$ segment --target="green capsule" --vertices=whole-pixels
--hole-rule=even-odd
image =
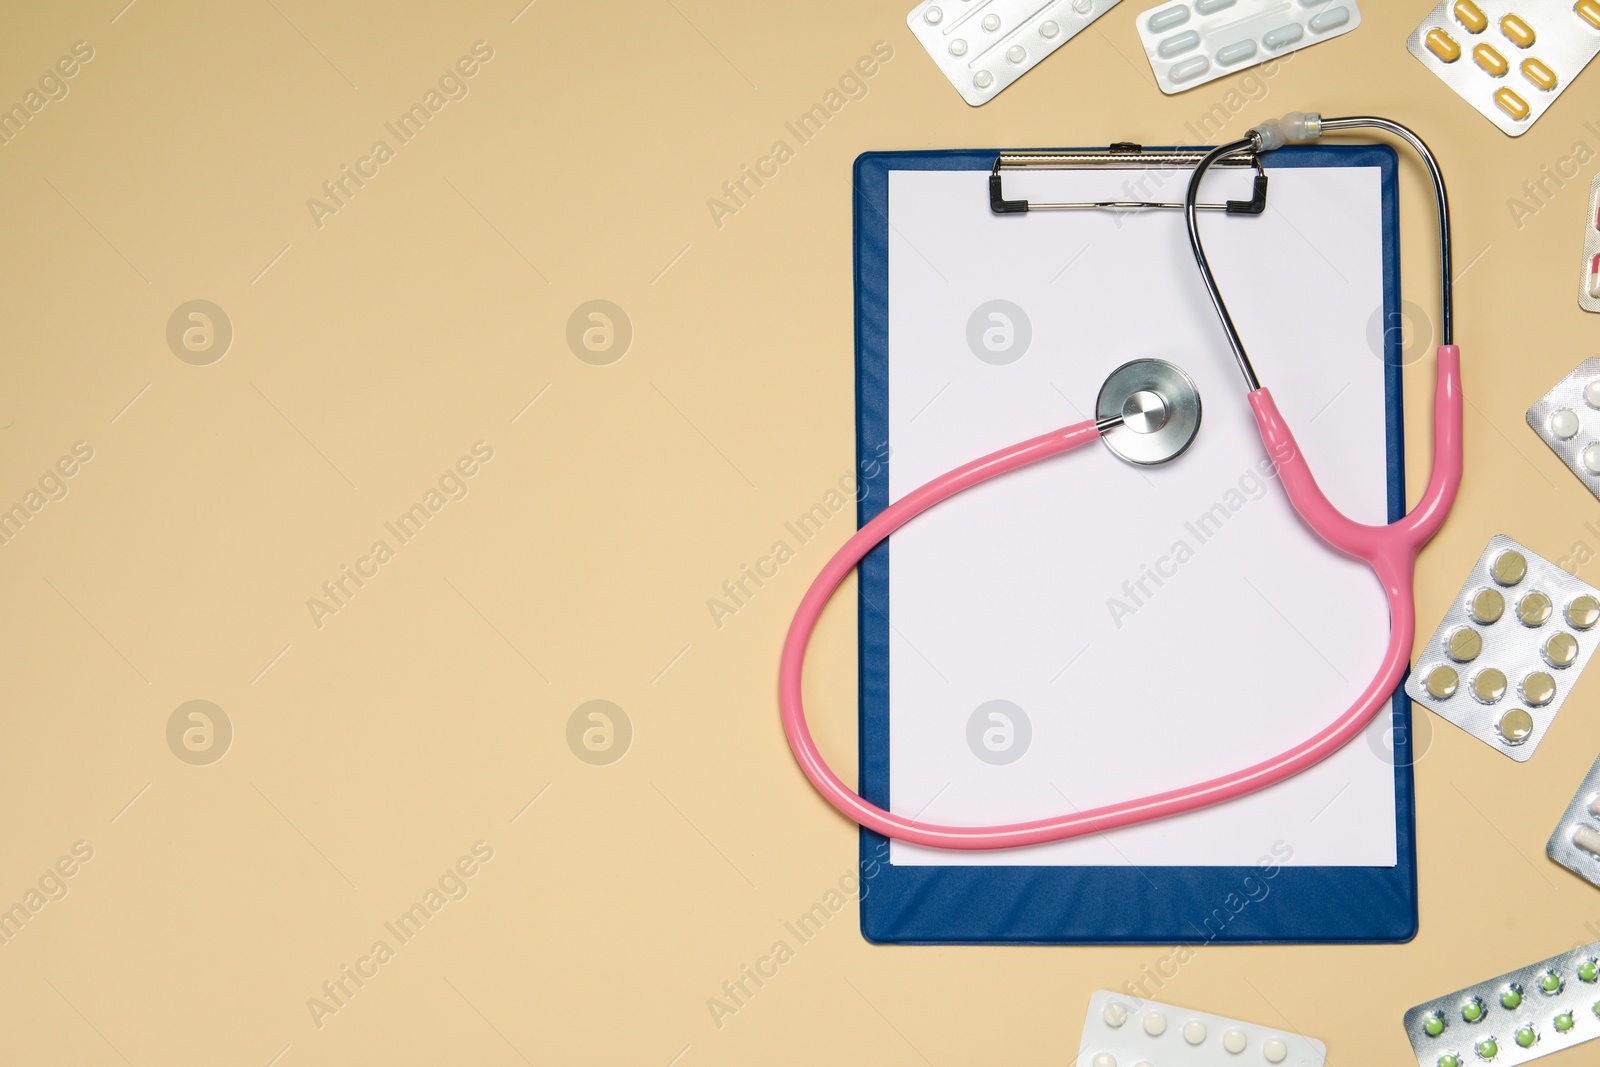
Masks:
[[[1473,997],[1462,1006],[1462,1018],[1469,1023],[1475,1023],[1483,1019],[1486,1009],[1481,999]],[[1595,1009],[1596,1014],[1600,1017],[1600,1002],[1596,1002]]]
[[[1579,965],[1578,974],[1580,980],[1586,983],[1592,983],[1600,979],[1600,961],[1589,959]]]
[[[1554,1021],[1554,1026],[1558,1032],[1565,1033],[1574,1028],[1575,1020],[1571,1012],[1563,1012],[1556,1017]]]
[[[1513,983],[1500,995],[1500,1002],[1505,1009],[1514,1010],[1521,1005],[1523,998],[1522,990],[1519,984]]]
[[[1531,1026],[1524,1025],[1515,1032],[1515,1040],[1518,1045],[1523,1048],[1528,1048],[1535,1044],[1537,1040],[1537,1034]]]
[[[1497,1056],[1499,1051],[1497,1041],[1492,1038],[1487,1038],[1477,1043],[1476,1047],[1476,1051],[1479,1057],[1486,1060],[1492,1060]]]
[[[1440,1013],[1434,1012],[1427,1016],[1424,1021],[1424,1032],[1431,1037],[1439,1037],[1446,1028],[1446,1021]]]

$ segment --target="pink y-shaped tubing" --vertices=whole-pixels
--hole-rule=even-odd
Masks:
[[[857,532],[830,559],[804,595],[788,632],[780,664],[779,703],[785,733],[800,768],[828,801],[856,822],[880,833],[917,844],[956,849],[986,849],[1032,845],[1145,822],[1218,804],[1280,782],[1332,755],[1359,734],[1388,701],[1407,666],[1415,631],[1413,580],[1416,555],[1441,526],[1454,501],[1462,473],[1462,403],[1459,349],[1451,344],[1437,350],[1433,475],[1417,506],[1402,519],[1385,526],[1367,526],[1346,518],[1323,495],[1267,389],[1248,394],[1260,433],[1293,507],[1310,527],[1332,546],[1369,564],[1386,590],[1391,617],[1390,641],[1379,670],[1354,704],[1323,731],[1276,757],[1217,778],[1155,795],[1053,818],[996,826],[921,825],[866,802],[833,773],[811,739],[800,692],[805,651],[821,612],[840,583],[872,548],[915,516],[943,500],[982,481],[1075,448],[1099,436],[1093,422],[1080,423],[989,454],[925,484],[889,506]]]

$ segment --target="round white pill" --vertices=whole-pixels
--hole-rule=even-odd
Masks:
[[[1059,24],[1052,20],[1048,20],[1041,24],[1040,29],[1041,35],[1048,39],[1053,39],[1059,34],[1060,30]]]
[[[1026,50],[1020,45],[1013,45],[1007,52],[1007,57],[1009,61],[1015,64],[1020,64],[1026,59]]]
[[[1117,1062],[1115,1058],[1112,1054],[1102,1052],[1094,1057],[1092,1061],[1092,1067],[1117,1067]]]
[[[1198,1045],[1205,1041],[1207,1034],[1207,1029],[1203,1022],[1196,1020],[1191,1020],[1184,1025],[1183,1034],[1185,1041],[1191,1045]]]
[[[963,39],[956,39],[950,45],[949,49],[951,54],[958,57],[965,55],[968,50],[967,42]]]
[[[1271,1038],[1263,1046],[1263,1053],[1268,1062],[1275,1063],[1281,1063],[1287,1058],[1288,1050],[1285,1042],[1278,1038]]]
[[[925,13],[925,19],[930,25],[935,25],[941,22],[943,17],[942,9],[936,7],[930,7]]]
[[[1584,389],[1584,397],[1587,404],[1592,408],[1600,409],[1600,379],[1596,379],[1589,382]]]
[[[1550,432],[1561,441],[1569,440],[1576,436],[1580,427],[1580,421],[1576,413],[1569,409],[1559,409],[1551,414],[1549,422]]]
[[[982,21],[982,25],[985,30],[989,32],[995,32],[1000,28],[1001,20],[997,14],[989,14],[984,17]],[[1600,396],[1599,392],[1596,396]]]
[[[1167,1020],[1161,1012],[1151,1012],[1144,1018],[1144,1028],[1147,1034],[1154,1036],[1159,1036],[1167,1030]]]
[[[1119,1028],[1126,1022],[1128,1015],[1127,1009],[1121,1002],[1111,1001],[1105,1007],[1103,1011],[1103,1019],[1105,1024],[1113,1028]]]
[[[1600,443],[1587,445],[1581,452],[1581,463],[1590,474],[1600,474]]]
[[[1076,12],[1081,15],[1088,15],[1093,9],[1093,0],[1074,0],[1073,7]]]
[[[1223,1046],[1227,1052],[1234,1054],[1242,1053],[1247,1048],[1247,1038],[1243,1031],[1236,1029],[1227,1030],[1223,1036]]]
[[[984,70],[978,72],[974,78],[974,84],[981,89],[987,88],[993,84],[994,79],[993,75],[990,71]]]

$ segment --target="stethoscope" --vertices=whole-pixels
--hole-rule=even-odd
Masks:
[[[1258,125],[1243,138],[1210,150],[1195,167],[1183,202],[1189,242],[1205,286],[1244,379],[1259,432],[1291,504],[1307,524],[1329,545],[1368,564],[1385,589],[1390,615],[1390,641],[1378,671],[1351,707],[1320,732],[1278,756],[1223,776],[1151,796],[1045,819],[993,826],[931,825],[896,815],[864,800],[832,772],[811,738],[800,692],[805,652],[821,612],[836,589],[872,548],[928,508],[981,482],[1101,439],[1118,457],[1136,464],[1164,463],[1185,452],[1201,422],[1200,396],[1192,380],[1174,365],[1158,360],[1136,360],[1113,371],[1098,396],[1095,419],[1059,429],[983,456],[926,483],[887,506],[836,551],[804,595],[787,634],[780,665],[779,700],[783,728],[802,771],[829,802],[865,828],[912,843],[954,849],[986,849],[1039,844],[1132,825],[1212,806],[1274,785],[1320,762],[1354,739],[1389,701],[1407,667],[1415,633],[1414,578],[1416,556],[1441,526],[1454,501],[1462,473],[1462,403],[1459,350],[1454,343],[1449,201],[1437,161],[1425,143],[1407,127],[1375,116],[1323,119],[1317,114],[1293,113]],[[1355,129],[1381,130],[1409,143],[1425,164],[1433,182],[1439,225],[1442,325],[1437,355],[1433,475],[1418,504],[1404,518],[1380,527],[1358,523],[1338,511],[1320,490],[1269,391],[1259,381],[1217,285],[1198,232],[1198,191],[1206,171],[1218,161],[1246,154],[1257,156],[1288,144]]]

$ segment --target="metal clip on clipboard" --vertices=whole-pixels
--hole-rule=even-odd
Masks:
[[[1001,152],[997,157],[989,179],[990,208],[996,214],[1025,213],[1031,210],[1098,210],[1183,209],[1183,202],[1141,201],[1056,202],[1048,203],[1005,199],[1002,188],[1002,171],[1008,170],[1042,169],[1067,170],[1161,168],[1175,169],[1194,168],[1211,149],[1146,149],[1135,143],[1119,142],[1102,151]],[[1225,168],[1253,166],[1256,172],[1252,199],[1197,204],[1198,209],[1223,211],[1229,214],[1259,215],[1265,211],[1268,179],[1258,154],[1225,158],[1214,165]]]

